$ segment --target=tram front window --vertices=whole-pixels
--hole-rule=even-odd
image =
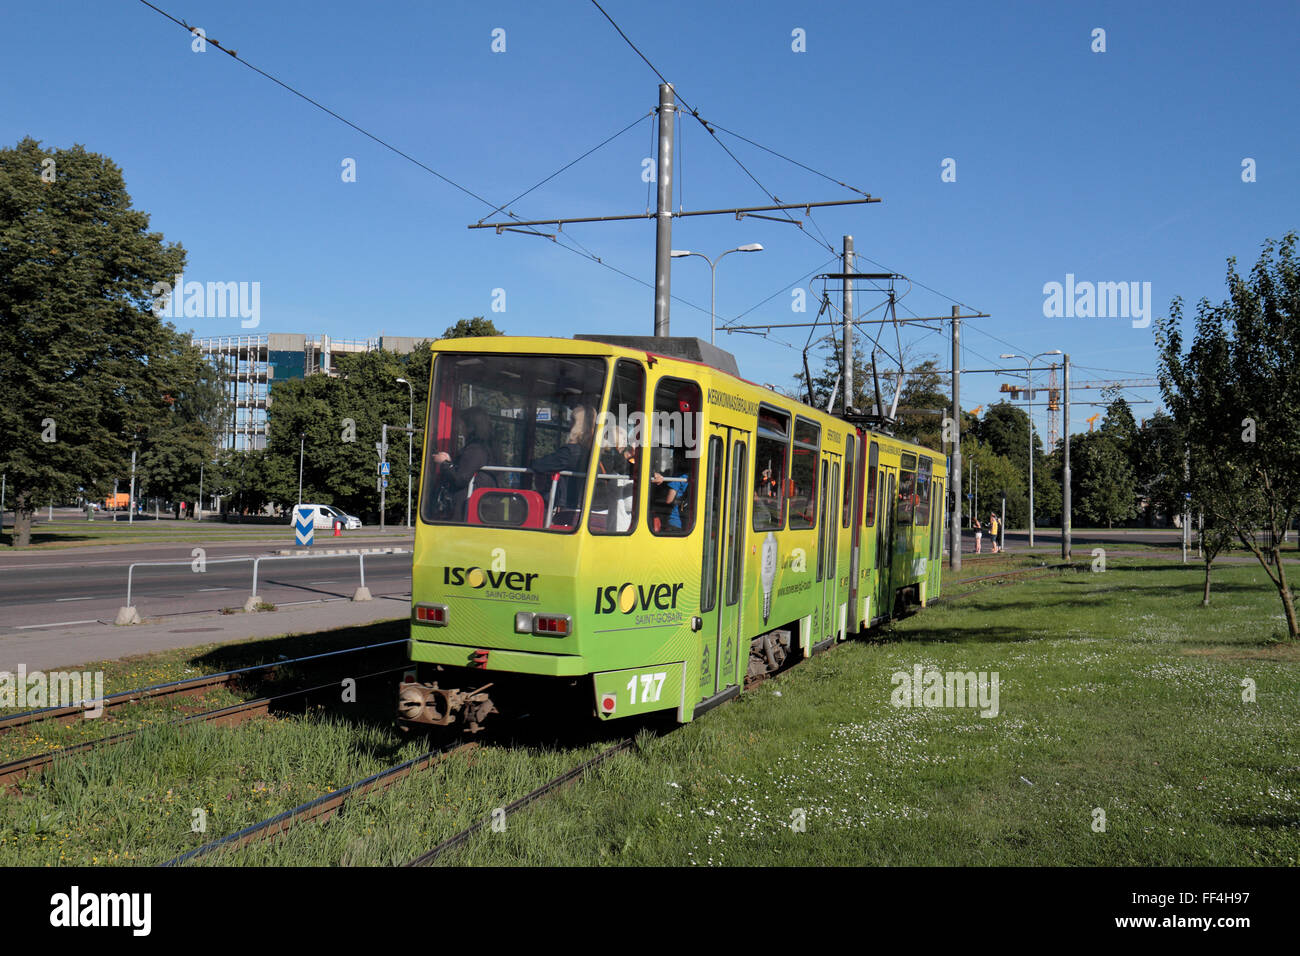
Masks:
[[[439,353],[436,358],[429,404],[427,452],[420,515],[425,522],[515,527],[570,533],[579,527],[597,422],[597,412],[608,366],[604,359],[560,356]]]

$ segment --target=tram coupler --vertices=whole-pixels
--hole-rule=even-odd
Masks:
[[[483,722],[491,715],[499,712],[487,692],[495,685],[490,683],[469,691],[463,691],[459,688],[443,689],[436,683],[405,682],[399,686],[397,704],[398,718],[404,729],[410,729],[416,725],[437,726],[450,726],[459,722],[463,723],[467,732],[473,734],[481,731]]]

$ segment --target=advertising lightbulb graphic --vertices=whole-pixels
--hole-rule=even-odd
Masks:
[[[777,541],[773,532],[768,532],[762,545],[760,581],[763,589],[763,620],[767,623],[770,613],[772,590],[775,579],[778,562],[778,550]]]

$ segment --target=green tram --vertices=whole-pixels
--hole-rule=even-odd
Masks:
[[[739,692],[748,676],[761,676],[892,616],[904,602],[924,604],[939,594],[944,530],[945,456],[850,423],[738,377],[731,356],[695,339],[577,339],[490,337],[435,342],[412,573],[411,667],[398,691],[398,716],[405,726],[462,724],[477,731],[513,682],[546,696],[566,688],[582,695],[602,720],[671,709],[683,723]]]

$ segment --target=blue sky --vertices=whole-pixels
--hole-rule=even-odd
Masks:
[[[1079,380],[1155,372],[1152,333],[1123,318],[1044,318],[1044,284],[1051,281],[1149,282],[1157,316],[1173,297],[1222,299],[1227,256],[1250,268],[1263,240],[1300,227],[1300,146],[1294,52],[1300,9],[1294,2],[1212,3],[642,3],[608,0],[604,7],[701,116],[884,199],[876,205],[820,210],[805,227],[725,217],[677,219],[673,246],[712,254],[755,241],[766,251],[729,256],[718,268],[718,324],[799,321],[787,286],[835,266],[824,244],[851,233],[859,253],[918,282],[900,314],[947,315],[954,300],[992,316],[965,324],[966,367],[989,367],[1001,352],[1069,351]],[[465,229],[489,209],[213,49],[196,54],[185,31],[135,0],[68,0],[57,7],[6,0],[0,47],[0,143],[32,136],[53,147],[80,143],[120,164],[136,206],[189,251],[188,280],[261,282],[261,331],[435,336],[458,318],[485,313],[511,334],[651,333],[652,290],[540,238]],[[588,0],[460,3],[251,0],[163,0],[157,3],[246,58],[493,203],[503,203],[641,116],[635,128],[511,207],[524,218],[642,213],[648,202],[641,161],[652,154],[650,118],[659,81]],[[767,196],[689,117],[678,149],[680,197],[688,209],[765,204]],[[652,222],[568,226],[565,232],[611,265],[651,282],[655,265]],[[789,384],[807,332],[786,329],[769,338],[719,335],[751,380]],[[762,185],[786,201],[852,198],[846,190],[720,133]],[[673,304],[672,332],[708,337],[709,267],[694,257],[674,263]],[[993,402],[1006,375],[963,378],[963,406]],[[947,357],[947,335],[913,327],[903,332],[915,355]],[[241,333],[238,318],[178,321],[204,335]],[[357,182],[342,182],[343,159],[356,160]],[[491,51],[493,29],[505,29],[506,52]],[[956,160],[956,182],[940,180],[944,159]],[[492,313],[493,289],[505,289],[505,313]],[[1241,181],[1245,157],[1256,161],[1256,182]],[[1092,52],[1094,28],[1105,29],[1106,52]],[[792,51],[793,30],[805,31],[806,51]],[[880,300],[858,295],[859,312]]]

